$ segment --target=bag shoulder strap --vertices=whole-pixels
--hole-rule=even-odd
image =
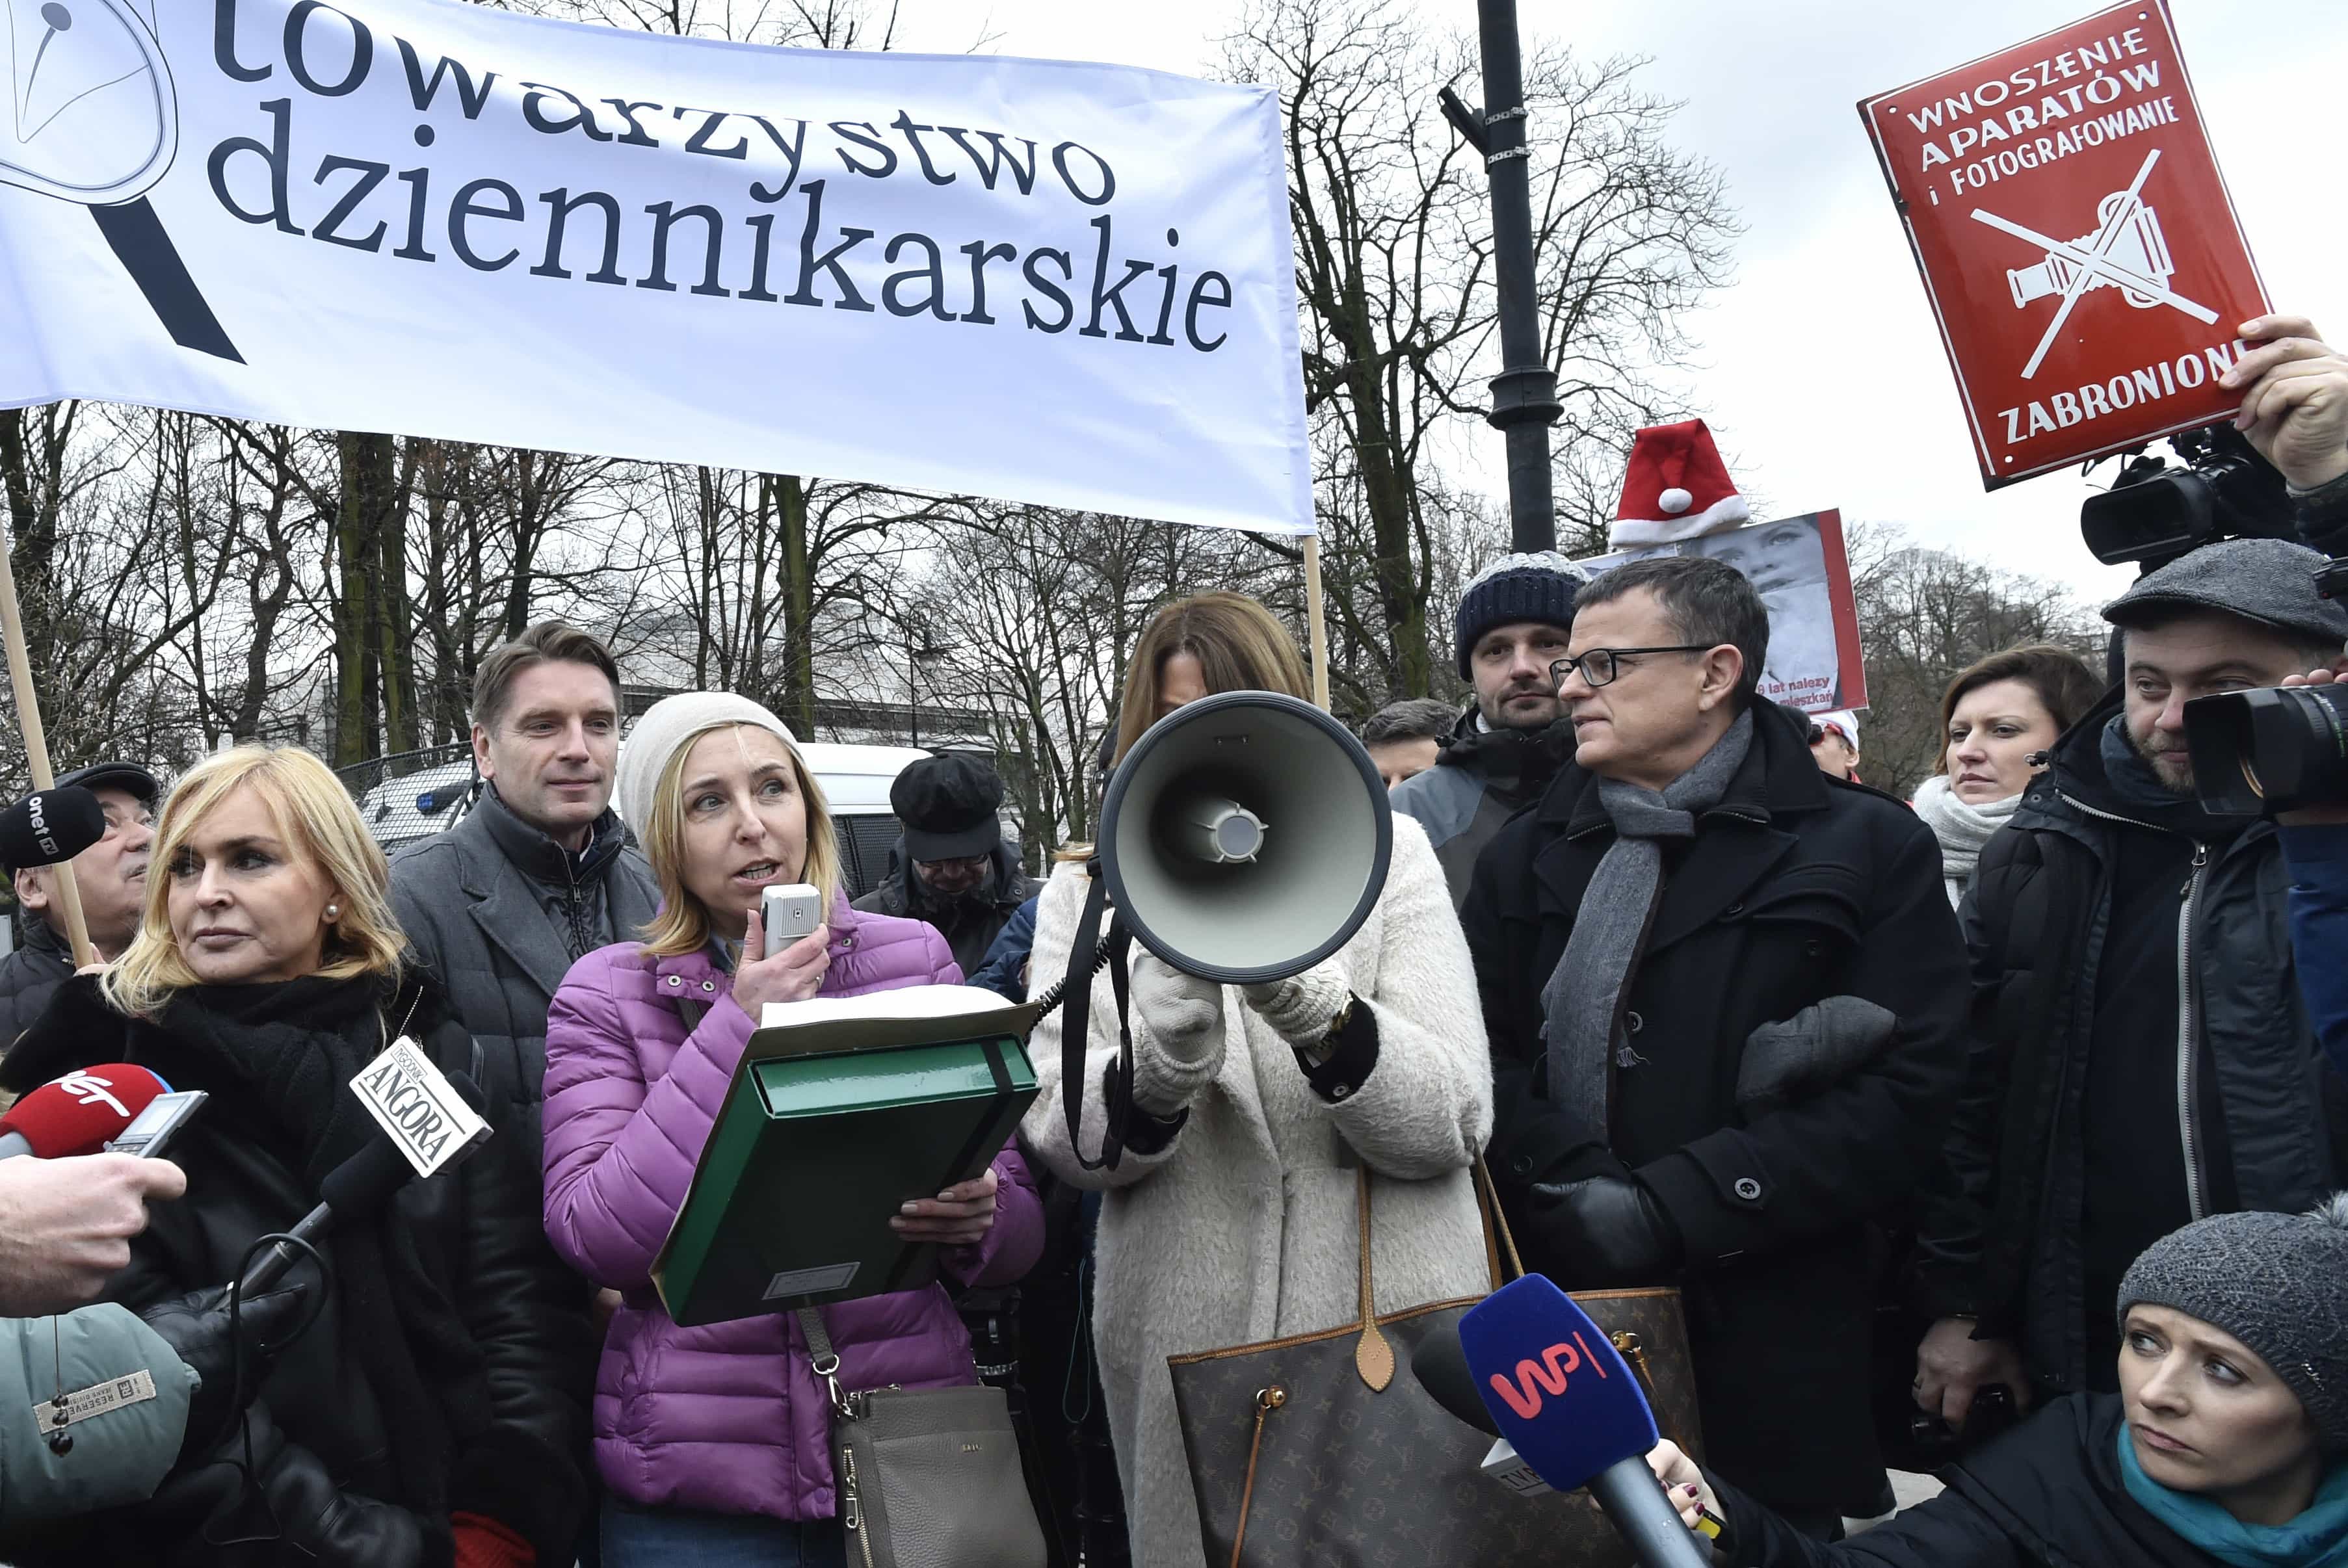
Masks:
[[[1371,1173],[1367,1162],[1357,1163],[1358,1274],[1360,1330],[1354,1358],[1357,1373],[1372,1392],[1383,1392],[1394,1378],[1396,1364],[1394,1351],[1376,1326],[1373,1276],[1373,1237]]]
[[[1358,1254],[1358,1336],[1354,1358],[1357,1373],[1372,1392],[1382,1392],[1392,1382],[1395,1368],[1395,1352],[1377,1327],[1373,1271],[1373,1222],[1372,1172],[1366,1161],[1356,1163]],[[1497,1290],[1507,1282],[1503,1270],[1504,1260],[1509,1277],[1522,1277],[1525,1270],[1498,1201],[1495,1182],[1480,1153],[1472,1158],[1473,1184],[1483,1228],[1491,1288]]]
[[[829,1362],[836,1371],[837,1357],[820,1312],[813,1307],[799,1307],[795,1313],[814,1360],[821,1373],[821,1363]]]
[[[809,1349],[810,1369],[826,1386],[833,1423],[854,1419],[855,1409],[838,1378],[839,1360],[819,1311],[809,1307],[798,1308],[793,1312]]]
[[[1526,1271],[1499,1202],[1496,1182],[1480,1153],[1472,1161],[1479,1214],[1483,1225],[1491,1288],[1497,1290],[1512,1278],[1521,1278]]]

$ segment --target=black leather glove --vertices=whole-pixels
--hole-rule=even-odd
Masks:
[[[340,1489],[316,1455],[288,1440],[275,1425],[265,1400],[251,1405],[246,1430],[174,1473],[139,1510],[142,1543],[153,1542],[160,1559],[177,1562],[306,1563],[320,1568],[417,1568],[449,1562],[446,1523],[433,1524],[406,1509]],[[242,1463],[250,1450],[253,1471],[249,1478]]]
[[[216,1286],[167,1299],[145,1309],[139,1316],[202,1380],[191,1404],[181,1460],[219,1442],[230,1420],[252,1400],[267,1376],[275,1353],[283,1348],[306,1317],[310,1285],[297,1280],[284,1287],[242,1300],[237,1320],[245,1347],[242,1404],[233,1403],[236,1381],[228,1287]]]
[[[1534,1184],[1530,1190],[1529,1218],[1562,1287],[1572,1289],[1665,1283],[1677,1273],[1684,1258],[1684,1242],[1677,1227],[1653,1195],[1636,1178],[1604,1175],[1561,1184]]]

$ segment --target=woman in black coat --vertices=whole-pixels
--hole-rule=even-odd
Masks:
[[[1673,1444],[1661,1444],[1649,1460],[1692,1525],[1701,1504],[1726,1520],[1726,1560],[1744,1568],[1817,1568],[1854,1563],[1901,1568],[2027,1568],[2037,1564],[2106,1568],[2348,1568],[2348,1194],[2312,1214],[2231,1214],[2201,1220],[2166,1237],[2138,1257],[2120,1289],[2120,1395],[2070,1395],[1943,1472],[1945,1492],[1839,1545],[1808,1540],[1747,1498],[1705,1475]]]
[[[43,1541],[5,1542],[15,1563],[294,1564],[488,1568],[566,1563],[583,1508],[584,1410],[572,1395],[592,1348],[578,1286],[544,1243],[535,1142],[494,1124],[491,1137],[457,1164],[400,1186],[379,1212],[341,1216],[318,1245],[328,1272],[304,1261],[286,1277],[310,1323],[285,1345],[247,1351],[242,1411],[221,1386],[201,1391],[179,1467],[147,1504],[81,1520]],[[245,748],[211,759],[183,779],[161,815],[142,927],[121,960],[102,977],[73,979],[0,1067],[0,1083],[19,1090],[96,1062],[127,1060],[211,1097],[170,1149],[190,1179],[184,1200],[160,1206],[106,1296],[142,1311],[240,1276],[257,1237],[289,1229],[318,1203],[326,1174],[384,1137],[348,1084],[396,1040],[409,1039],[447,1074],[479,1075],[469,1035],[449,1019],[426,977],[403,970],[384,859],[333,774],[306,752]],[[193,1310],[216,1313],[215,1334],[227,1337],[225,1304],[197,1296]]]

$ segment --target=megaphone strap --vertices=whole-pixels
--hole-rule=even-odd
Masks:
[[[1128,1001],[1129,980],[1125,955],[1131,939],[1119,918],[1109,917],[1107,938],[1100,935],[1108,895],[1097,861],[1089,866],[1089,887],[1070,953],[1068,972],[1062,981],[1062,1089],[1070,1152],[1084,1170],[1115,1169],[1121,1160],[1131,1112],[1133,1061]],[[1079,1134],[1089,1033],[1090,979],[1106,963],[1109,968],[1119,1029],[1119,1054],[1104,1091],[1105,1120],[1099,1159],[1087,1158]]]

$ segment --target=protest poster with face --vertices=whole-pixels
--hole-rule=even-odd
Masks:
[[[1844,535],[1838,509],[1746,525],[1669,545],[1622,551],[1583,559],[1577,564],[1594,575],[1631,560],[1666,555],[1695,555],[1723,560],[1742,571],[1758,590],[1769,612],[1769,643],[1758,692],[1764,697],[1812,714],[1867,706],[1866,681]]]

